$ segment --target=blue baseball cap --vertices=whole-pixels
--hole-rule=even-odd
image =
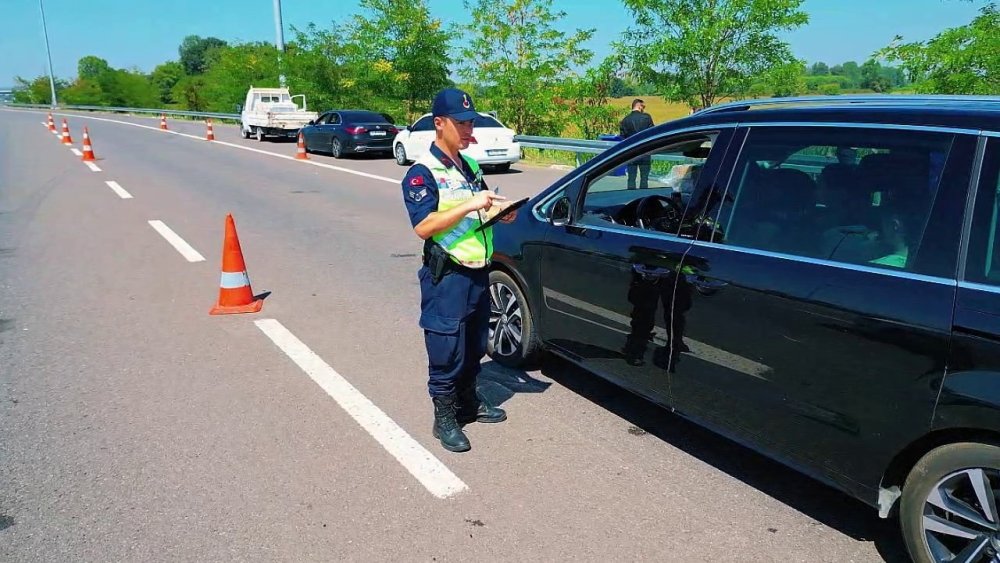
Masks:
[[[435,96],[432,107],[432,115],[435,117],[450,117],[459,121],[465,121],[472,120],[479,115],[475,108],[471,97],[465,92],[456,88],[449,88],[441,91]]]

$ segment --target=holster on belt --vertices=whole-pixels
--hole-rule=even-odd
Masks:
[[[432,278],[432,282],[435,286],[444,276],[448,272],[449,268],[453,263],[446,250],[429,238],[425,240],[423,251],[423,264],[430,270]]]

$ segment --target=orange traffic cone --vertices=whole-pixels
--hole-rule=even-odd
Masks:
[[[62,134],[61,136],[62,140],[62,144],[66,145],[70,145],[73,143],[68,126],[67,120],[64,117],[62,127]]]
[[[168,130],[165,114],[161,114],[161,118],[160,127],[161,130]]]
[[[226,218],[222,263],[222,270],[219,296],[217,305],[210,310],[210,315],[217,315],[239,313],[255,313],[261,310],[263,303],[263,299],[254,299],[250,283],[232,215],[228,214]]]
[[[85,125],[83,134],[83,138],[82,161],[94,161],[96,160],[91,144],[88,128]]]
[[[55,132],[57,131],[51,111],[48,115],[48,128],[50,132]]]
[[[305,160],[309,159],[308,155],[306,151],[303,134],[300,132],[298,136],[298,139],[296,159]]]
[[[215,140],[212,122],[210,118],[207,121],[207,130],[206,141],[213,141]]]

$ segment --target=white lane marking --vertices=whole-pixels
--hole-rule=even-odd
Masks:
[[[292,156],[272,152],[223,141],[215,140],[213,144],[222,145],[238,149],[262,154],[311,165],[336,171],[395,184],[399,184],[402,179],[395,179],[323,163],[312,160],[299,160]],[[63,115],[127,125],[180,136],[200,141],[204,141],[203,137],[170,130],[163,131],[157,127],[110,119],[88,116],[90,115],[57,113],[53,115]],[[8,111],[32,111],[30,110],[4,110]]]
[[[41,122],[41,123],[47,130],[48,126],[48,123],[46,122]]]
[[[255,325],[328,394],[361,426],[410,472],[435,497],[446,498],[468,489],[467,485],[453,473],[439,460],[400,427],[387,415],[275,319],[263,319],[255,321]]]
[[[157,220],[151,220],[147,222],[182,255],[186,259],[190,262],[196,262],[203,261],[206,259],[192,247],[172,230],[161,221]]]
[[[106,183],[120,198],[125,199],[131,199],[134,197],[119,185],[116,181],[106,181]]]
[[[81,151],[73,147],[70,148],[70,149],[73,154],[79,157],[82,157],[83,155]]]
[[[102,170],[94,163],[89,161],[85,161],[84,164],[88,166],[93,172],[101,172]]]

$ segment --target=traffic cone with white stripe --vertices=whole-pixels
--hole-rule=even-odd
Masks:
[[[51,111],[48,115],[48,127],[49,131],[54,133],[57,131]]]
[[[255,313],[261,310],[264,299],[254,298],[232,215],[228,214],[226,218],[222,263],[222,270],[218,303],[210,311],[210,315],[216,315],[240,313]]]
[[[83,138],[82,161],[94,161],[96,160],[91,144],[88,128],[85,125],[83,133]]]
[[[67,121],[64,117],[62,127],[62,134],[61,136],[62,140],[62,144],[67,145],[72,145],[73,142],[70,133]]]
[[[161,130],[168,130],[165,114],[161,114],[161,118],[160,127]]]
[[[211,119],[207,119],[207,128],[206,141],[213,141],[215,140],[212,122]]]
[[[301,131],[298,136],[297,152],[295,158],[301,160],[305,160],[309,159],[305,146],[303,133],[302,135]]]

